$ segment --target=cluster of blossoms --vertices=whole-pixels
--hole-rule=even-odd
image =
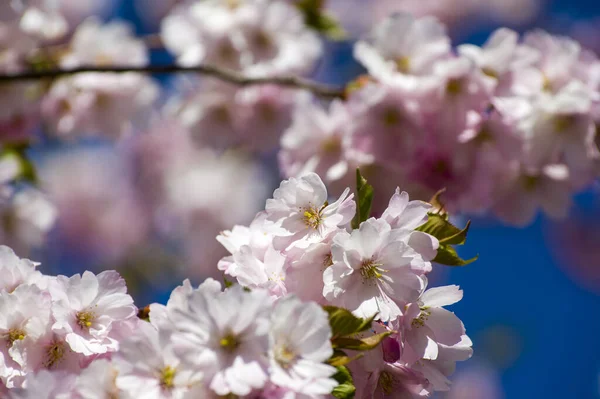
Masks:
[[[38,189],[26,185],[18,186],[11,183],[22,173],[23,166],[17,154],[6,152],[0,160],[0,243],[10,246],[21,253],[28,253],[32,248],[41,246],[45,243],[46,234],[52,227],[57,217],[57,210],[44,193]]]
[[[442,307],[460,301],[463,292],[454,286],[427,289],[427,276],[439,244],[436,238],[415,229],[426,223],[430,204],[408,200],[407,193],[397,191],[381,219],[369,218],[353,230],[348,227],[356,208],[353,196],[346,193],[337,201],[328,205],[326,188],[316,174],[283,182],[250,227],[239,226],[217,238],[233,252],[219,263],[219,267],[239,282],[224,290],[218,281],[209,278],[196,289],[187,280],[173,291],[166,305],[152,304],[142,310],[137,310],[122,278],[114,270],[94,274],[88,271],[70,277],[44,275],[36,269],[39,264],[20,258],[7,246],[0,247],[0,393],[12,399],[31,398],[208,398],[231,397],[261,399],[349,397],[356,391],[356,397],[418,398],[449,389],[454,363],[471,357],[471,343],[459,318]],[[347,311],[346,323],[357,321],[364,326],[348,336],[332,319]],[[340,356],[340,349],[368,351],[358,360]],[[341,370],[346,382],[356,386],[350,391],[339,390]]]
[[[41,81],[11,81],[0,84],[4,99],[0,117],[0,237],[21,253],[40,245],[58,217],[62,238],[89,239],[91,249],[111,243],[111,262],[158,236],[183,240],[182,249],[190,265],[211,265],[213,259],[202,262],[205,252],[221,256],[215,248],[198,246],[199,237],[209,237],[232,224],[247,222],[255,212],[265,190],[251,188],[260,161],[271,166],[270,157],[277,150],[280,171],[286,178],[316,171],[337,194],[350,182],[357,166],[381,192],[391,191],[399,184],[420,199],[427,199],[440,189],[447,188],[446,201],[450,210],[469,214],[490,212],[509,224],[524,225],[531,221],[540,207],[551,216],[565,216],[574,193],[588,186],[598,176],[598,94],[600,62],[573,41],[539,31],[527,34],[521,42],[515,32],[499,29],[483,47],[464,45],[453,50],[443,25],[433,17],[412,18],[407,14],[396,14],[379,25],[369,37],[356,43],[355,56],[370,74],[350,84],[345,99],[324,104],[317,101],[305,90],[269,83],[268,77],[311,74],[324,52],[322,40],[305,12],[306,2],[283,0],[193,0],[168,3],[157,38],[182,68],[208,64],[250,78],[264,79],[261,84],[240,87],[213,77],[176,79],[162,97],[157,82],[140,73],[84,72]],[[0,7],[0,73],[17,74],[34,70],[113,67],[142,68],[149,66],[151,42],[135,36],[132,27],[122,22],[103,23],[93,18],[75,26],[77,18],[65,12],[70,0],[7,1]],[[4,155],[24,146],[32,146],[48,137],[73,143],[84,135],[119,140],[118,157],[127,173],[122,173],[107,160],[96,162],[110,172],[78,170],[66,163],[39,173],[41,186],[47,190],[53,205],[36,188],[12,185],[14,160]],[[202,183],[218,170],[223,176],[240,175],[233,181],[212,176],[216,180],[242,186],[254,202],[228,196],[225,188],[208,195]],[[432,14],[448,23],[443,11],[404,4],[401,9],[421,14]],[[113,185],[118,189],[91,188],[84,180],[97,174],[105,187]],[[231,213],[215,212],[224,201],[233,202]],[[379,201],[374,206],[380,213],[387,203]],[[395,10],[394,6],[381,4],[382,9]]]
[[[360,166],[376,187],[388,187],[399,182],[418,198],[428,198],[440,189],[447,188],[448,205],[451,210],[470,214],[490,211],[508,224],[525,225],[531,222],[539,208],[552,217],[564,217],[568,212],[572,195],[590,185],[598,177],[600,156],[596,124],[600,121],[600,61],[572,40],[539,31],[530,32],[520,41],[517,33],[507,29],[497,30],[484,46],[461,45],[454,51],[443,26],[436,19],[428,17],[416,19],[407,14],[395,14],[376,28],[369,37],[355,44],[354,55],[370,74],[350,85],[347,102],[335,101],[326,112],[313,101],[307,101],[297,108],[293,123],[281,139],[280,165],[285,175],[292,176],[309,171],[320,173],[330,183],[341,182],[344,186],[356,166]]]
[[[471,343],[460,320],[442,307],[458,302],[463,292],[454,286],[427,289],[427,275],[432,269],[432,261],[438,253],[439,241],[430,234],[416,230],[427,222],[431,205],[420,201],[409,201],[408,193],[397,190],[380,218],[369,218],[350,230],[350,223],[355,215],[356,205],[348,189],[335,202],[329,203],[326,187],[317,174],[309,174],[284,181],[267,202],[265,211],[258,214],[250,226],[236,226],[230,231],[224,232],[217,238],[232,254],[219,262],[218,267],[246,288],[266,290],[274,300],[293,293],[303,300],[341,307],[362,318],[374,317],[377,322],[371,333],[394,332],[378,347],[350,365],[359,398],[382,397],[414,398],[427,397],[433,392],[449,390],[448,378],[456,362],[468,359],[472,355]]]
[[[318,35],[306,26],[303,15],[297,7],[288,1],[259,0],[232,1],[210,0],[184,3],[174,8],[161,23],[161,36],[167,50],[175,56],[178,64],[185,66],[193,66],[206,63],[239,72],[248,77],[275,77],[285,75],[303,75],[311,72],[322,53],[322,44]],[[268,84],[245,88],[240,88],[220,80],[206,79],[199,84],[192,85],[188,82],[179,97],[168,104],[167,113],[187,128],[197,144],[220,149],[238,145],[252,151],[263,153],[271,151],[277,147],[281,134],[290,124],[294,106],[303,96],[301,92]]]
[[[368,31],[385,17],[395,12],[406,12],[418,17],[427,16],[435,17],[447,25],[454,31],[468,31],[477,25],[477,19],[492,19],[499,24],[512,26],[528,23],[540,13],[543,0],[448,0],[442,1],[398,0],[379,0],[375,1],[363,0],[327,0],[325,6],[341,23],[345,30],[354,35],[359,36]],[[465,19],[469,19],[469,24],[464,23]]]
[[[0,246],[0,340],[0,394],[9,398],[89,399],[94,398],[216,398],[224,396],[256,398],[320,397],[331,392],[338,383],[331,377],[337,369],[324,363],[333,353],[327,313],[315,303],[304,303],[292,295],[274,302],[265,291],[246,292],[239,285],[222,292],[221,284],[210,278],[195,290],[187,280],[173,291],[167,305],[153,304],[149,306],[149,322],[138,318],[136,309],[123,281],[115,271],[105,271],[97,275],[87,272],[70,277],[42,275],[36,268],[39,264],[17,257],[9,247]]]

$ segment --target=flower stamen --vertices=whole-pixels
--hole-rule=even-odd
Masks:
[[[16,340],[22,340],[25,338],[26,334],[22,329],[12,329],[8,331],[7,337],[8,343],[7,343],[10,348]]]
[[[313,229],[317,229],[321,225],[323,218],[321,213],[324,207],[319,209],[313,206],[308,207],[310,208],[304,208],[303,217],[304,224]]]
[[[286,345],[278,345],[274,351],[274,357],[277,362],[282,368],[287,369],[291,367],[291,366],[297,358],[297,354]]]
[[[82,329],[89,329],[92,325],[95,319],[96,319],[96,315],[93,312],[89,311],[81,311],[76,314],[76,316],[77,322]]]
[[[362,262],[360,270],[361,275],[363,279],[368,280],[376,278],[378,279],[382,277],[382,272],[386,271],[381,268],[382,264],[377,263],[371,259]]]
[[[176,372],[176,369],[171,367],[172,366],[167,366],[162,370],[160,378],[160,385],[165,389],[171,389],[174,385],[174,380]]]
[[[65,342],[59,341],[55,341],[46,347],[46,358],[43,363],[45,368],[50,369],[54,366],[62,361],[67,351],[67,348]]]
[[[236,350],[239,346],[240,342],[236,336],[231,333],[229,333],[222,338],[220,339],[219,344],[223,350],[224,350],[228,352],[232,352]]]

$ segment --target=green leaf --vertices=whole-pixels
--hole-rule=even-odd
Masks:
[[[467,260],[463,260],[457,253],[455,249],[451,246],[442,244],[438,249],[437,255],[433,262],[444,265],[449,266],[465,266],[477,260],[478,256],[472,258]]]
[[[439,214],[435,213],[429,213],[427,222],[416,229],[417,231],[421,231],[431,235],[441,241],[448,238],[453,237],[461,233],[461,230],[457,227],[453,225],[443,216]],[[465,236],[466,239],[466,233]]]
[[[334,348],[343,349],[365,351],[373,349],[379,345],[383,339],[392,334],[390,331],[386,331],[386,332],[364,338],[350,338],[344,337],[336,338],[332,340],[332,345]]]
[[[4,146],[0,153],[0,161],[5,160],[11,157],[14,157],[20,168],[19,173],[14,179],[27,181],[33,184],[37,183],[38,179],[35,167],[34,165],[28,157],[26,152],[29,147],[29,143],[13,143]]]
[[[337,368],[338,372],[332,377],[340,384],[332,391],[332,395],[336,398],[341,399],[353,399],[356,391],[355,385],[354,387],[352,376],[346,366],[340,366]]]
[[[338,21],[324,11],[324,0],[297,0],[296,5],[303,15],[305,24],[309,27],[324,35],[331,40],[343,40],[347,38],[347,34],[340,25]]]
[[[357,207],[355,216],[352,221],[352,227],[355,229],[359,228],[360,224],[369,218],[371,210],[374,193],[374,189],[361,174],[359,169],[357,167],[356,174],[356,195]]]
[[[460,230],[455,234],[449,237],[445,238],[441,240],[440,241],[441,244],[460,245],[461,245],[465,244],[469,228],[470,228],[471,222],[472,221],[468,221],[464,229]]]
[[[423,225],[417,228],[416,230],[424,232],[437,238],[440,243],[436,257],[433,262],[444,265],[451,266],[465,266],[477,260],[477,256],[468,260],[463,260],[457,253],[455,249],[451,245],[461,245],[465,244],[471,224],[470,220],[462,230],[455,226],[447,220],[447,214],[430,213],[427,222]]]
[[[332,334],[334,338],[351,335],[368,330],[370,328],[375,316],[371,318],[367,319],[358,318],[346,309],[330,306],[323,306],[324,310],[329,314],[329,322],[332,330]]]

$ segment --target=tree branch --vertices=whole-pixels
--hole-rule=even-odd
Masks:
[[[232,70],[209,65],[201,65],[193,67],[183,67],[175,65],[155,65],[142,67],[97,67],[93,66],[70,69],[62,69],[26,72],[18,74],[10,74],[0,75],[0,83],[31,80],[52,79],[75,74],[92,72],[105,73],[125,73],[129,72],[149,74],[195,73],[213,77],[231,83],[241,86],[271,84],[280,86],[307,90],[320,97],[333,98],[342,98],[345,90],[295,76],[265,77],[248,77]]]

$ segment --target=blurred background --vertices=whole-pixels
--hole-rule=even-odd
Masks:
[[[196,284],[209,276],[220,277],[215,264],[227,252],[213,239],[219,231],[250,222],[280,181],[275,151],[267,151],[253,158],[233,152],[221,158],[209,152],[187,154],[187,142],[178,133],[179,126],[156,120],[148,124],[145,139],[125,140],[117,145],[93,138],[69,143],[49,139],[29,150],[43,187],[57,207],[57,225],[50,233],[48,243],[32,252],[30,258],[42,262],[44,273],[65,274],[109,268],[121,271],[139,307],[152,302],[165,302],[171,290],[187,276]],[[454,389],[446,399],[600,398],[600,185],[578,196],[570,217],[559,224],[540,217],[533,225],[522,229],[502,226],[493,219],[476,218],[461,254],[468,258],[479,253],[479,261],[465,268],[436,268],[431,284],[458,284],[464,289],[465,298],[451,309],[460,316],[474,342],[475,357],[457,370]],[[327,7],[338,18],[349,35],[349,40],[327,42],[324,57],[312,77],[339,86],[365,72],[352,58],[352,40],[367,32],[372,25],[392,11],[407,10],[420,15],[435,15],[448,25],[454,44],[469,43],[481,45],[495,28],[506,25],[522,33],[536,27],[573,37],[588,48],[600,53],[600,0],[329,0]],[[61,0],[61,10],[73,25],[93,14],[107,21],[117,19],[129,21],[139,36],[157,33],[161,21],[177,0]],[[150,57],[153,64],[174,62],[165,50],[153,49]],[[174,77],[160,77],[161,85],[179,90],[189,83]],[[160,135],[160,131],[169,131],[169,140]]]

